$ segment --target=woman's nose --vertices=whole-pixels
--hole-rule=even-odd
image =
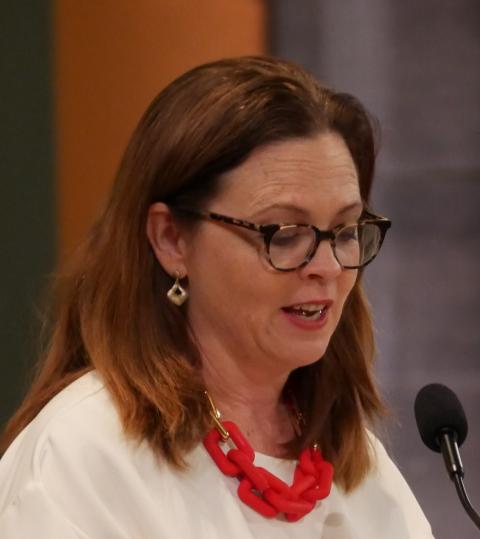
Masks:
[[[319,244],[317,249],[313,257],[306,266],[301,269],[301,272],[306,276],[316,276],[321,277],[324,279],[335,279],[343,270],[340,264],[337,260],[334,254],[333,247],[330,241],[326,240],[322,240]]]

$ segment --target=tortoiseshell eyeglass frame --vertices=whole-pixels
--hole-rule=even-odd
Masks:
[[[330,230],[322,230],[312,224],[292,223],[268,224],[259,224],[213,212],[192,210],[187,208],[172,206],[171,210],[188,214],[194,217],[210,220],[240,227],[249,230],[255,231],[262,234],[265,246],[266,257],[270,265],[277,271],[286,272],[294,271],[307,265],[314,256],[321,241],[326,240],[330,241],[336,260],[343,269],[359,269],[364,267],[374,260],[381,248],[387,231],[391,226],[391,221],[387,218],[364,210],[360,219],[357,223],[346,225],[342,225]],[[377,226],[380,231],[380,237],[377,250],[370,258],[360,265],[350,266],[343,265],[338,259],[335,249],[335,241],[340,232],[346,228],[353,226],[363,224],[372,224]],[[303,261],[298,265],[289,269],[275,267],[270,257],[270,245],[273,235],[279,230],[294,227],[308,228],[314,231],[315,235],[315,242],[312,248]]]

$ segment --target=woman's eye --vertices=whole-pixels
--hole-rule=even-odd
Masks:
[[[342,228],[337,235],[336,240],[337,242],[341,242],[358,241],[358,227],[356,226],[351,226],[353,227]]]
[[[291,229],[285,229],[277,231],[272,237],[271,242],[273,244],[276,246],[283,246],[295,244],[296,242],[301,241],[305,234],[298,229],[293,228]]]

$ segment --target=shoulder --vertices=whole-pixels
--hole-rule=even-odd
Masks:
[[[394,492],[396,496],[403,495],[413,498],[413,494],[398,468],[393,461],[387,452],[383,444],[377,436],[371,432],[367,430],[372,455],[373,465],[372,469],[366,480],[375,482],[379,485],[387,492]]]
[[[116,413],[107,391],[102,381],[94,370],[85,374],[66,387],[52,399],[45,406],[12,443],[1,462],[12,454],[29,453],[34,457],[32,464],[32,472],[39,472],[44,454],[50,447],[52,440],[60,441],[64,439],[66,444],[71,444],[73,438],[81,434],[92,438],[107,423],[115,419]]]
[[[113,537],[124,538],[132,536],[125,530],[138,528],[138,517],[151,502],[150,495],[154,488],[161,492],[164,499],[168,499],[168,467],[159,464],[159,460],[146,442],[136,442],[126,435],[110,394],[96,373],[92,372],[81,377],[53,398],[16,439],[0,461],[0,536],[4,536],[5,530],[17,528],[19,524],[28,521],[42,530],[34,537],[71,537],[66,533],[57,536],[49,533],[50,521],[54,521],[56,528],[67,527],[75,537]],[[37,509],[42,507],[48,512],[48,519]],[[26,533],[22,536],[34,536]]]
[[[383,508],[383,514],[395,520],[401,521],[406,528],[412,533],[412,537],[432,537],[430,526],[421,508],[412,491],[398,468],[390,457],[381,441],[371,432],[367,430],[373,459],[373,467],[361,486],[353,492],[353,496],[359,499],[368,495],[368,499],[375,504],[379,511]]]
[[[383,444],[377,436],[371,432],[367,431],[368,436],[373,459],[373,466],[369,479],[379,481],[386,490],[395,492],[399,495],[405,495],[408,499],[412,498],[414,500],[413,494],[411,490],[397,466],[387,452]]]
[[[105,453],[114,451],[123,436],[121,424],[109,394],[98,375],[93,371],[84,375],[65,388],[51,400],[13,442],[0,461],[0,512],[25,488],[34,481],[47,484],[57,478],[63,467],[63,471],[71,475],[71,469],[85,459],[90,459],[92,454],[96,454],[101,447]]]

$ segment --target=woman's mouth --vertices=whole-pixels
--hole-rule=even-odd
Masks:
[[[319,320],[327,309],[327,305],[325,303],[321,304],[313,304],[309,303],[307,304],[301,304],[283,308],[285,312],[310,320]]]
[[[332,303],[331,301],[320,301],[318,302],[312,302],[296,304],[282,308],[282,310],[285,314],[290,322],[299,327],[307,329],[317,329],[324,325],[326,322],[329,309]]]

